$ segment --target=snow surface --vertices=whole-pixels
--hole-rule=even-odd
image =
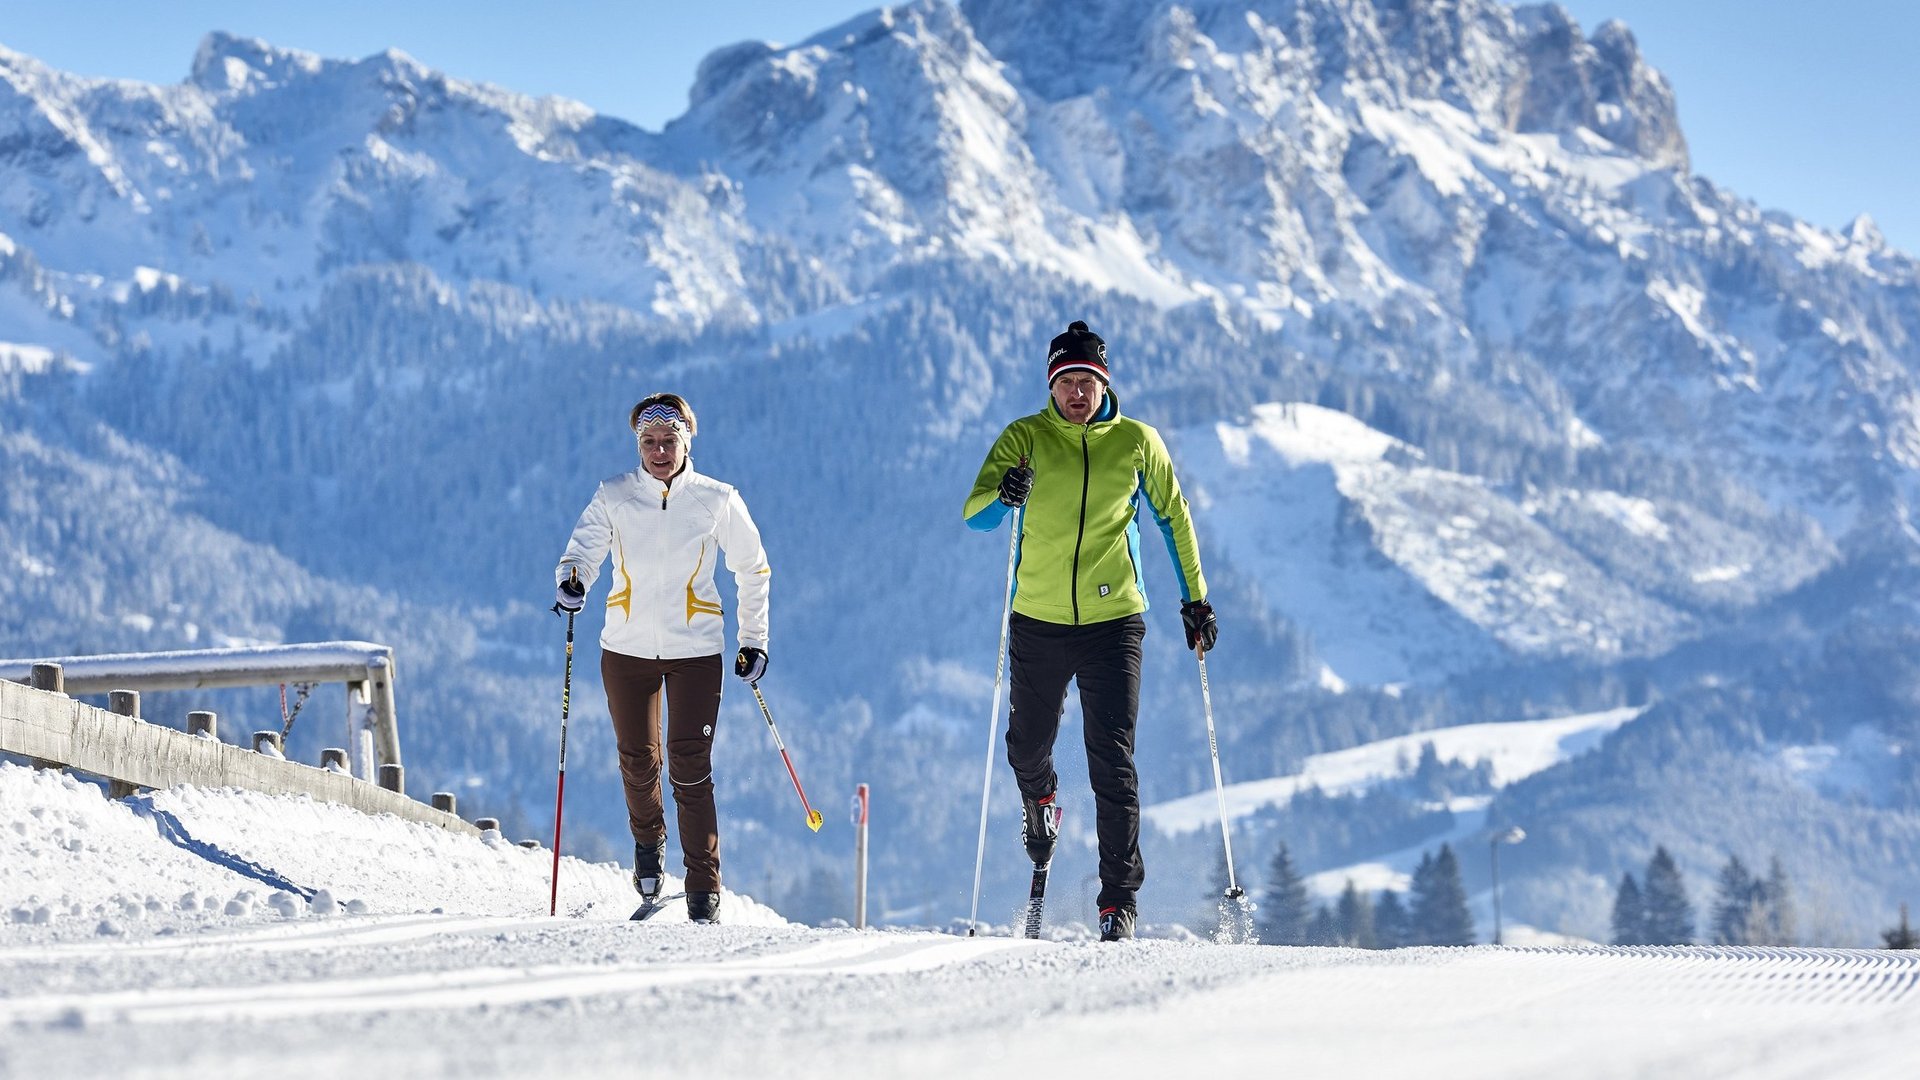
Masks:
[[[206,930],[211,915],[235,915],[242,924],[273,917],[276,892],[297,920],[331,903],[375,916],[437,912],[451,915],[544,916],[549,906],[551,850],[523,848],[492,830],[474,838],[385,815],[369,816],[337,804],[243,790],[182,787],[146,795],[154,809],[174,815],[192,839],[271,871],[288,882],[331,898],[311,904],[290,892],[217,865],[162,838],[153,821],[137,812],[138,801],[107,801],[98,788],[58,771],[41,772],[0,761],[0,920],[49,940],[81,934],[111,937]],[[561,871],[560,910],[585,919],[626,919],[636,903],[626,869],[564,857]],[[729,893],[722,901],[729,922],[785,926],[785,919],[747,897]],[[669,909],[656,919],[685,921],[684,908]],[[679,879],[669,874],[667,892],[680,891]]]
[[[723,926],[625,921],[626,883],[618,867],[566,864],[568,917],[544,916],[545,853],[290,799],[232,791],[179,790],[153,796],[198,835],[355,898],[306,906],[285,892],[256,904],[254,884],[165,842],[131,807],[65,775],[0,764],[0,907],[13,913],[0,932],[0,1076],[95,1075],[320,1077],[372,1070],[379,1075],[552,1076],[689,1070],[703,1076],[974,1076],[1007,1070],[1070,1075],[1244,1068],[1284,1060],[1290,1075],[1540,1076],[1907,1076],[1911,1061],[1906,1032],[1920,1016],[1920,955],[1856,950],[1749,948],[1421,948],[1387,952],[1166,941],[1100,942],[799,928],[734,894]]]
[[[1411,775],[1425,743],[1433,743],[1438,760],[1472,765],[1484,759],[1490,763],[1494,786],[1507,786],[1597,746],[1605,736],[1638,716],[1644,709],[1629,707],[1588,714],[1539,720],[1464,725],[1392,737],[1343,750],[1309,756],[1300,773],[1227,785],[1224,792],[1229,819],[1244,817],[1267,805],[1283,805],[1299,792],[1315,786],[1330,795],[1355,794],[1382,782]],[[1218,827],[1218,798],[1211,789],[1144,808],[1143,815],[1162,830],[1175,833]]]

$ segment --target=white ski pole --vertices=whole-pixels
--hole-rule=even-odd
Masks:
[[[1229,899],[1238,900],[1244,896],[1244,890],[1238,886],[1234,868],[1224,792],[1209,686],[1203,648],[1196,648],[1212,766],[1223,839],[1229,883],[1224,895]]]
[[[1024,508],[1016,508],[1013,515],[1012,534],[1010,538],[1006,582],[990,717],[980,814],[980,821],[969,923],[968,937],[975,936],[977,928],[977,911],[980,897],[995,738],[998,728],[1001,686],[1007,660],[1009,628],[1016,562]]]

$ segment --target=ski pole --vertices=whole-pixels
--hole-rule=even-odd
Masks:
[[[1244,896],[1244,890],[1238,886],[1234,868],[1220,763],[1203,648],[1196,648],[1213,774],[1220,817],[1229,883],[1224,896],[1229,899],[1238,900]]]
[[[576,612],[567,612],[566,646],[556,796],[555,830],[550,898],[550,916],[557,914],[557,894],[561,847],[561,831],[564,802],[564,788],[566,761],[568,718],[570,710],[570,689]],[[577,570],[571,572],[570,580],[577,581]],[[556,601],[554,612],[559,615],[561,609]]]
[[[813,832],[818,832],[822,826],[824,819],[821,812],[812,808],[809,804],[785,746],[779,735],[769,708],[756,683],[752,683],[751,687],[801,802],[806,812],[807,825]]]
[[[972,897],[969,920],[968,937],[976,936],[977,913],[980,894],[994,753],[994,742],[997,731],[1002,679],[1005,670],[1015,571],[1024,508],[1015,508],[1010,539],[1005,592],[989,724]],[[1027,463],[1023,456],[1021,464]]]

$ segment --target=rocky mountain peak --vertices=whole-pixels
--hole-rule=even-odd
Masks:
[[[1861,213],[1854,218],[1844,232],[1850,243],[1872,250],[1883,250],[1887,248],[1887,242],[1873,217],[1865,213]]]
[[[1589,129],[1632,154],[1660,167],[1688,168],[1688,154],[1671,89],[1663,76],[1644,62],[1631,31],[1617,19],[1603,24],[1588,42],[1575,19],[1556,3],[1518,8],[1513,15],[1526,61],[1524,81],[1511,88],[1509,123],[1514,130],[1570,131],[1577,127]]]
[[[260,39],[235,35],[222,31],[213,31],[203,38],[194,58],[188,81],[193,85],[212,93],[234,93],[251,92],[284,84],[301,75],[310,75],[321,70],[325,62],[316,54],[274,46]]]

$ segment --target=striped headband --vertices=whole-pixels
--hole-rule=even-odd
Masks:
[[[639,412],[634,425],[636,434],[651,426],[665,426],[674,429],[685,443],[691,441],[691,429],[682,413],[669,404],[662,402],[657,402],[648,406]]]

